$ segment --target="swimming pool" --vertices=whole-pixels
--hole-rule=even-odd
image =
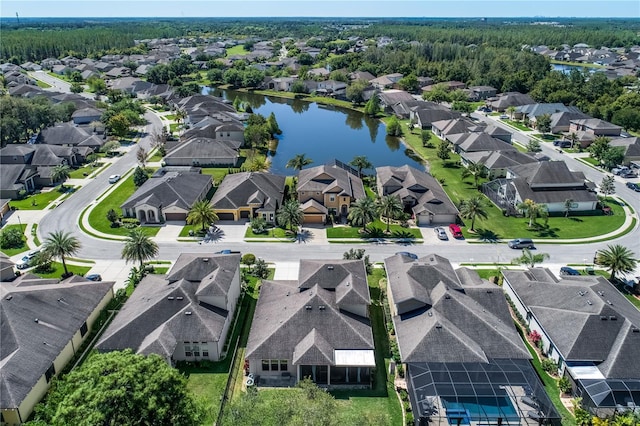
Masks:
[[[446,410],[446,414],[450,424],[457,425],[460,418],[462,425],[467,424],[471,421],[485,421],[489,420],[496,421],[499,417],[506,421],[513,420],[517,420],[519,417],[508,396],[488,397],[444,397],[440,396],[441,400]]]

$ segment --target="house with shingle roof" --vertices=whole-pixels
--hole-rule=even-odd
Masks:
[[[507,108],[512,106],[515,107],[523,105],[534,104],[535,102],[528,94],[524,94],[517,92],[506,92],[501,94],[494,98],[488,98],[486,103],[493,111],[497,111],[504,112]]]
[[[183,141],[172,147],[163,159],[166,165],[171,166],[224,166],[235,167],[239,161],[240,155],[239,151],[241,142],[233,140],[222,140],[204,137],[193,137],[193,138]]]
[[[304,223],[325,223],[328,214],[346,216],[352,203],[357,200],[366,196],[363,183],[355,170],[336,161],[336,162],[301,170],[298,176],[297,197],[304,215]]]
[[[455,223],[459,214],[458,210],[441,186],[430,174],[407,165],[399,167],[384,166],[376,168],[376,175],[377,191],[381,196],[392,195],[399,198],[403,204],[405,211],[410,212],[420,226],[425,226],[436,224],[444,224]]]
[[[298,281],[263,281],[253,320],[245,354],[249,364],[249,372],[256,377],[256,384],[269,386],[278,385],[292,386],[301,379],[309,376],[317,385],[335,388],[352,387],[371,388],[372,370],[375,366],[374,343],[368,311],[370,299],[363,260],[301,260]]]
[[[602,276],[567,276],[557,279],[547,268],[535,268],[525,271],[503,271],[504,281],[503,289],[530,329],[537,331],[541,338],[542,352],[557,363],[559,375],[569,378],[575,395],[581,397],[583,406],[599,417],[605,417],[640,405],[640,359],[637,355],[640,351],[640,312],[617,289]]]
[[[500,151],[517,150],[514,146],[500,139],[495,138],[484,132],[467,132],[469,133],[449,134],[446,139],[453,145],[454,152],[460,153],[464,153],[480,151]]]
[[[200,254],[182,253],[167,275],[147,275],[140,283],[105,331],[95,347],[102,352],[130,349],[139,354],[157,354],[171,364],[177,361],[217,361],[225,357],[224,347],[240,293],[240,254]]]
[[[78,147],[87,147],[91,149],[97,153],[106,142],[105,138],[93,132],[91,128],[78,126],[68,122],[49,127],[42,130],[38,136],[38,142],[41,144],[65,146]]]
[[[56,279],[42,279],[31,274],[24,274],[10,282],[1,282],[0,289],[0,406],[3,424],[20,424],[27,421],[35,406],[47,392],[52,379],[61,372],[78,352],[89,335],[99,315],[113,297],[113,282],[95,282],[76,276],[60,282]]]
[[[624,158],[623,162],[626,166],[633,162],[640,162],[640,137],[629,137],[627,138],[615,138],[610,140],[609,146],[614,147],[622,147],[624,154]]]
[[[594,118],[586,118],[584,119],[575,119],[570,121],[570,126],[569,133],[579,133],[583,132],[592,136],[592,140],[599,136],[617,137],[621,135],[622,127],[600,119]],[[583,148],[587,146],[591,143],[582,144]]]
[[[526,164],[535,163],[539,161],[532,155],[514,149],[512,150],[488,151],[477,151],[461,153],[461,158],[463,165],[467,166],[470,164],[481,164],[485,167],[486,175],[489,179],[494,179],[502,177],[506,177],[507,169],[522,164]]]
[[[389,305],[396,336],[401,362],[406,366],[405,373],[412,409],[417,423],[433,422],[499,424],[506,422],[519,422],[535,414],[545,419],[558,418],[530,362],[531,357],[515,328],[504,295],[498,286],[480,278],[476,271],[462,267],[457,269],[445,258],[433,253],[416,259],[400,254],[385,259]],[[485,409],[474,409],[480,403]],[[519,372],[511,377],[508,371]]]
[[[167,221],[184,221],[194,203],[204,199],[212,186],[212,176],[193,172],[181,172],[171,171],[165,172],[161,170],[142,184],[121,206],[123,217],[137,218],[143,224],[151,223],[155,224]]]
[[[261,217],[269,223],[275,223],[276,212],[282,206],[285,189],[285,176],[259,172],[243,172],[239,173],[227,174],[211,199],[211,203],[220,220],[230,220],[251,219],[255,217]]]
[[[100,121],[101,117],[102,117],[103,111],[96,108],[87,107],[85,108],[79,109],[73,112],[72,116],[72,120],[74,124],[88,124],[95,121]]]
[[[551,133],[557,134],[562,133],[569,132],[570,128],[571,120],[584,119],[590,118],[590,116],[579,111],[562,111],[551,114],[551,121],[550,125]]]

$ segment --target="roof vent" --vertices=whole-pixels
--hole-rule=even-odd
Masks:
[[[209,260],[209,258],[203,258],[202,261],[204,262],[208,262]]]
[[[612,302],[609,300],[608,300],[605,302],[609,305],[612,305]]]
[[[192,315],[192,312],[190,311],[185,311],[185,315]]]
[[[634,333],[640,333],[640,329],[636,328],[633,328],[632,331]]]
[[[606,321],[608,319],[607,316],[600,316],[600,320]]]
[[[310,310],[312,310],[312,306],[311,305],[307,305],[306,304],[305,309],[309,311]]]
[[[587,293],[584,291],[580,291],[577,293],[581,296],[583,296]]]
[[[617,321],[617,316],[609,316],[609,320],[613,321]]]
[[[334,270],[334,266],[332,265],[330,265],[326,268],[329,270]]]
[[[12,300],[13,296],[12,295],[8,295],[6,298],[6,300]]]
[[[324,305],[319,305],[318,309],[322,311],[324,311],[326,308],[326,306]]]
[[[176,297],[177,300],[183,300],[183,297],[181,296]]]
[[[289,296],[290,294],[289,290],[288,292],[287,290],[286,296]]]
[[[35,323],[39,323],[39,319],[37,318],[35,318],[34,321]]]
[[[491,294],[494,292],[491,290],[487,290],[486,293]]]
[[[605,292],[601,291],[596,292],[601,296],[605,295],[604,294],[604,293]]]
[[[445,299],[450,299],[451,297],[451,296],[447,294],[446,296],[445,294]]]
[[[434,327],[437,329],[441,329],[442,327],[442,325],[440,324],[438,324]]]
[[[427,312],[429,313],[427,313],[429,317],[432,317],[433,315],[434,314],[430,311]]]
[[[593,304],[591,300],[587,300],[587,304],[590,305],[592,305]]]
[[[168,300],[174,300],[174,297],[172,296],[167,297]]]

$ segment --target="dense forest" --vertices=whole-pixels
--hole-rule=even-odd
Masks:
[[[569,44],[586,43],[593,46],[628,47],[640,43],[640,21],[629,19],[576,20],[558,19],[562,27],[543,25],[531,25],[531,20],[514,20],[503,22],[497,19],[484,20],[424,19],[371,19],[366,21],[353,19],[279,19],[257,18],[252,19],[178,18],[172,19],[89,20],[85,19],[71,19],[29,20],[20,24],[16,20],[2,19],[2,43],[0,47],[0,60],[13,62],[38,61],[47,57],[61,57],[70,54],[80,57],[125,51],[134,47],[134,40],[144,39],[191,36],[245,39],[249,37],[268,39],[287,37],[302,39],[321,37],[318,48],[328,41],[355,36],[370,38],[385,36],[402,41],[418,41],[436,46],[447,45],[467,46],[472,45],[514,49],[519,49],[524,45],[545,44],[551,46],[558,46],[563,43]]]

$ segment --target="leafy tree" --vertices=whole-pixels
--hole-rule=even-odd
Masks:
[[[629,131],[636,131],[640,130],[640,112],[638,111],[638,107],[633,108],[629,107],[615,111],[612,116],[611,122],[620,126]]]
[[[271,113],[267,119],[266,123],[268,127],[271,137],[282,134],[282,131],[279,126],[274,113],[272,111]]]
[[[542,133],[549,133],[551,130],[551,115],[549,114],[542,114],[536,118],[536,125],[538,130]]]
[[[199,94],[201,89],[198,83],[194,82],[188,82],[174,88],[175,94],[181,97],[187,97],[192,95]]]
[[[381,110],[380,105],[380,101],[378,96],[377,93],[374,93],[367,102],[364,107],[363,111],[366,115],[375,117],[380,111]]]
[[[594,142],[586,149],[589,151],[591,157],[595,159],[600,163],[601,163],[606,153],[609,149],[609,138],[602,136],[595,138]]]
[[[54,231],[48,235],[43,244],[42,250],[46,252],[52,257],[61,259],[64,271],[64,277],[69,275],[65,259],[67,257],[75,255],[80,249],[81,245],[80,241],[69,233],[62,231]]]
[[[615,194],[616,191],[615,186],[615,180],[614,176],[610,175],[605,175],[602,179],[601,183],[599,187],[599,191],[605,196]]]
[[[513,118],[514,112],[516,111],[516,107],[514,106],[510,106],[506,108],[506,112],[509,116],[512,120]]]
[[[81,83],[73,82],[70,87],[70,91],[73,93],[79,93],[83,92],[84,88],[82,84]]]
[[[479,194],[468,199],[462,201],[459,206],[460,216],[465,219],[471,219],[471,225],[470,230],[474,232],[474,227],[476,218],[486,219],[488,215],[485,204],[483,199]]]
[[[307,92],[306,85],[305,87],[304,82],[297,80],[299,81],[296,81],[292,84],[290,89],[292,93],[300,94],[305,93]]]
[[[254,148],[258,148],[264,145],[270,136],[269,130],[267,127],[266,122],[262,124],[248,124],[244,132],[244,137],[245,141],[249,146]]]
[[[403,212],[403,206],[399,198],[395,196],[391,195],[387,195],[382,197],[378,200],[378,213],[386,219],[386,234],[390,233],[390,224],[391,220],[398,216],[399,214]]]
[[[118,113],[110,118],[107,122],[107,126],[114,135],[118,137],[125,137],[129,133],[131,125],[132,124],[128,117],[123,113]]]
[[[69,178],[71,170],[69,166],[65,164],[60,164],[53,167],[51,173],[51,180],[54,182],[61,182],[61,185],[64,185],[64,182]]]
[[[101,152],[102,152],[109,156],[110,155],[116,150],[120,148],[120,144],[118,141],[113,140],[106,142],[101,148]]]
[[[402,90],[409,92],[416,92],[420,88],[418,80],[415,74],[410,74],[405,76],[398,81],[398,84]]]
[[[357,260],[364,259],[365,268],[367,275],[371,274],[373,267],[369,259],[369,255],[365,255],[365,249],[356,249],[352,248],[348,251],[343,253],[343,260]]]
[[[561,392],[565,394],[569,394],[572,390],[572,388],[571,381],[565,376],[564,376],[560,378],[558,382],[558,386]]]
[[[146,172],[142,168],[138,166],[134,171],[133,176],[133,182],[136,187],[139,187],[143,185],[149,178],[149,177]]]
[[[568,199],[566,199],[563,206],[565,214],[565,217],[568,217],[572,209],[574,204],[574,200],[570,198]]]
[[[634,271],[638,262],[636,259],[635,255],[631,250],[624,246],[618,244],[614,245],[608,245],[607,249],[598,251],[596,255],[596,264],[604,267],[610,271],[610,280],[615,280],[617,273],[629,273]]]
[[[267,223],[266,219],[261,216],[256,216],[250,220],[250,225],[253,233],[257,234],[261,234],[267,231]]]
[[[242,256],[242,258],[241,262],[249,267],[249,269],[250,271],[252,266],[256,261],[256,257],[254,254],[250,253],[247,253]]]
[[[473,110],[471,103],[463,101],[453,101],[451,109],[453,110],[461,112],[462,113],[469,114],[474,111]]]
[[[284,227],[292,231],[303,223],[303,214],[302,210],[298,201],[294,199],[285,202],[277,212],[276,217],[279,224]]]
[[[253,267],[253,271],[252,273],[253,275],[262,279],[266,279],[269,275],[269,271],[267,263],[262,258],[258,258],[255,262],[255,266]]]
[[[542,217],[544,218],[548,216],[547,208],[545,204],[539,204],[530,199],[525,199],[523,202],[518,204],[517,207],[520,210],[524,212],[529,219],[528,227],[532,227],[534,224],[537,217]]]
[[[423,147],[428,147],[431,145],[430,141],[432,137],[432,133],[428,130],[421,130],[421,138]]]
[[[136,158],[141,168],[145,168],[147,159],[147,152],[142,146],[138,146],[138,148],[136,152]]]
[[[362,177],[362,170],[364,169],[368,169],[373,168],[373,164],[369,161],[367,157],[363,155],[358,155],[360,156],[356,156],[348,163],[352,166],[358,169],[358,175]]]
[[[375,201],[367,196],[359,199],[352,203],[348,213],[348,220],[354,225],[361,226],[366,229],[367,224],[374,221],[377,213],[377,207]]]
[[[486,168],[484,164],[480,162],[476,163],[470,163],[467,167],[462,170],[461,175],[463,181],[466,177],[473,176],[474,178],[474,185],[478,189],[479,179],[486,176]]]
[[[113,227],[115,223],[119,220],[119,216],[117,212],[113,209],[111,209],[107,212],[106,216],[107,220],[112,224],[112,228]]]
[[[346,98],[353,103],[358,105],[364,103],[364,91],[368,86],[368,82],[365,80],[356,80],[347,86],[346,93]]]
[[[530,268],[533,268],[536,264],[541,263],[546,259],[549,259],[549,255],[546,253],[539,253],[533,254],[528,248],[524,248],[520,257],[513,259],[513,263],[518,264],[522,264],[526,265]]]
[[[102,95],[106,94],[107,90],[106,82],[102,79],[96,76],[92,76],[94,77],[90,77],[87,81],[87,85],[89,86],[89,90],[97,95]]]
[[[255,154],[249,154],[249,156],[243,165],[244,169],[248,171],[257,172],[266,172],[270,170],[271,164],[267,157],[263,155]]]
[[[146,356],[135,354],[129,350],[93,354],[80,367],[61,378],[52,388],[45,404],[38,408],[36,418],[51,426],[66,425],[128,424],[163,425],[178,424],[188,426],[200,425],[204,420],[204,406],[197,402],[187,385],[186,377],[159,356],[154,354]]]
[[[440,83],[435,85],[432,89],[423,93],[422,97],[426,100],[437,103],[446,102],[450,100],[450,95],[447,88],[444,84]]]
[[[402,130],[401,125],[399,121],[395,116],[396,115],[392,115],[389,119],[386,125],[386,131],[387,135],[391,136],[395,136],[397,137],[402,136]]]
[[[603,153],[601,160],[602,164],[605,168],[610,169],[614,168],[623,162],[624,158],[624,147],[610,147]]]
[[[8,228],[0,231],[0,248],[5,249],[20,248],[25,245],[25,240],[24,235],[22,230],[17,228]]]
[[[536,139],[534,138],[530,138],[526,145],[527,151],[528,152],[533,152],[531,153],[540,152],[541,150],[540,142]]]
[[[201,224],[202,226],[201,230],[204,232],[206,227],[211,224],[219,220],[219,219],[212,205],[206,200],[201,200],[194,203],[191,208],[187,216],[186,220],[187,224]]]
[[[437,154],[436,152],[437,157],[444,161],[448,160],[450,157],[450,152],[449,143],[446,141],[439,141],[437,148]]]
[[[127,262],[139,262],[140,266],[140,270],[144,268],[144,262],[157,256],[159,249],[157,244],[140,228],[137,228],[130,230],[121,253],[122,258]]]
[[[302,154],[298,154],[296,155],[286,163],[285,167],[287,168],[291,168],[298,171],[302,170],[303,166],[309,165],[313,163],[312,159],[306,157],[304,153]]]

